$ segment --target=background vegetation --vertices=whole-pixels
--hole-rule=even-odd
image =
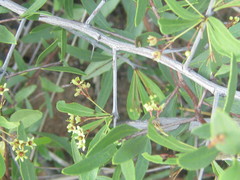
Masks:
[[[25,180],[44,179],[119,180],[166,179],[240,179],[240,165],[238,157],[240,150],[240,130],[238,124],[240,115],[239,102],[240,97],[238,75],[238,65],[240,54],[240,45],[239,0],[117,0],[83,0],[79,1],[69,0],[38,0],[20,1],[0,0],[0,48],[0,57],[2,65],[0,73],[0,106],[1,110],[0,123],[0,179],[17,179],[21,178]]]

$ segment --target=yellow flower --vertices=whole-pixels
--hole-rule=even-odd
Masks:
[[[156,37],[149,35],[147,39],[147,41],[149,44],[149,46],[155,46],[157,44],[158,40]]]
[[[16,160],[20,159],[22,162],[25,161],[23,160],[29,158],[26,156],[27,150],[23,150],[25,149],[21,150],[16,150],[16,153],[17,155],[15,159]]]
[[[76,79],[72,79],[71,83],[77,86],[81,85],[84,81],[82,79],[81,81],[79,77],[74,78]]]
[[[34,140],[34,137],[30,138],[26,138],[28,139],[26,143],[26,146],[28,146],[32,148],[37,145],[35,144]]]
[[[69,133],[73,132],[77,129],[76,128],[73,124],[69,123],[71,124],[68,124],[67,128]]]
[[[14,141],[10,142],[11,147],[12,145],[12,150],[15,151],[17,149],[22,149],[25,144],[25,142],[21,140],[17,139],[14,139]]]
[[[7,89],[6,86],[8,84],[4,83],[4,85],[0,85],[0,95],[3,95],[4,92],[9,91],[8,87]]]
[[[157,61],[160,60],[161,54],[161,52],[157,51],[156,51],[152,53],[153,59],[153,60]]]

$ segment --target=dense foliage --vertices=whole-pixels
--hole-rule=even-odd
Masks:
[[[0,122],[0,179],[17,179],[21,178],[25,180],[48,179],[52,176],[74,176],[81,180],[116,180],[120,179],[133,180],[170,178],[198,179],[217,178],[221,180],[240,179],[240,165],[238,155],[240,151],[240,128],[238,124],[240,115],[240,97],[238,77],[238,63],[240,59],[240,25],[239,20],[240,0],[83,0],[79,1],[69,0],[35,0],[23,1],[0,0],[0,38],[1,46],[0,57],[2,65],[0,73],[0,107],[1,111]]]

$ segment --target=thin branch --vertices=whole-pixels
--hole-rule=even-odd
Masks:
[[[0,24],[12,21],[19,20],[19,17],[14,17],[12,18],[11,18],[0,20]]]
[[[202,27],[201,24],[199,27],[199,31],[193,45],[191,49],[190,54],[187,59],[183,66],[184,70],[187,70],[190,63],[195,54],[197,48],[200,42],[200,41],[202,38],[205,27],[206,26],[205,23],[202,23]]]
[[[119,119],[119,116],[117,102],[117,53],[116,49],[113,48],[113,54],[112,52],[113,56],[112,66],[113,72],[113,106],[112,110],[113,118],[113,127],[116,127],[117,119]]]
[[[214,94],[214,99],[212,107],[212,114],[211,112],[212,116],[215,112],[218,106],[219,98],[220,98],[220,94],[217,90]]]
[[[18,75],[33,71],[42,69],[43,68],[54,66],[56,66],[62,64],[61,62],[57,62],[48,64],[38,67],[36,67],[22,71],[9,75],[8,75],[4,78],[8,79]]]
[[[101,0],[101,1],[92,13],[88,18],[85,23],[86,24],[90,24],[90,23],[94,18],[103,6],[106,2],[106,0]]]
[[[96,40],[100,43],[104,44],[111,48],[115,48],[119,50],[119,51],[123,51],[135,54],[140,55],[147,58],[153,59],[153,55],[154,51],[152,49],[140,47],[135,47],[135,45],[127,43],[117,40],[111,38],[99,32],[93,28],[85,24],[74,21],[69,20],[54,16],[40,15],[39,20],[40,21],[53,25],[62,27],[62,28],[75,30],[80,32]],[[217,91],[221,94],[226,95],[227,93],[227,88],[223,87],[208,80],[202,76],[192,70],[188,69],[189,70],[184,70],[183,65],[176,61],[174,61],[170,58],[164,55],[163,54],[157,62],[167,66],[172,69],[175,70],[184,75],[206,89],[213,94]],[[26,9],[23,7],[9,0],[0,0],[0,5],[11,10],[12,11],[20,15],[24,13]],[[235,99],[240,99],[240,93],[238,90],[235,95]],[[101,39],[97,38],[101,37]]]
[[[206,12],[206,16],[211,16],[213,12],[212,11],[213,7],[215,3],[215,0],[211,0],[209,4],[208,8]]]
[[[201,168],[198,175],[198,180],[202,180],[202,178],[204,174],[204,168]]]
[[[12,44],[10,48],[6,58],[2,67],[1,68],[0,81],[0,83],[2,79],[5,74],[9,63],[12,56],[14,50],[16,46],[16,44]],[[23,30],[24,25],[26,21],[26,19],[23,19],[20,24],[15,36],[16,42],[17,42]]]

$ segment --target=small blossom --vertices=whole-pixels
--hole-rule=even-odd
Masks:
[[[82,79],[81,81],[79,77],[74,78],[76,79],[72,79],[71,83],[77,86],[81,85],[84,81]]]
[[[85,143],[83,143],[80,141],[76,143],[78,148],[78,149],[82,149],[82,151],[85,151],[86,148]]]
[[[149,35],[147,39],[147,41],[149,44],[149,46],[155,46],[157,44],[158,40],[156,37]]]
[[[78,127],[74,130],[74,134],[81,136],[83,135],[84,137],[84,133],[83,130],[80,126],[76,126]]]
[[[76,116],[75,119],[75,123],[77,124],[81,122],[81,117],[80,116]]]
[[[161,54],[159,51],[156,51],[152,53],[153,59],[153,60],[158,61],[156,60],[160,60]]]
[[[17,149],[22,149],[24,147],[25,143],[24,141],[18,139],[14,139],[14,141],[10,142],[11,147],[12,145],[12,150],[15,151]]]
[[[32,148],[37,145],[35,144],[34,140],[34,137],[30,138],[27,138],[26,146],[28,146]]]
[[[6,86],[8,84],[4,83],[4,85],[0,85],[0,95],[3,95],[3,93],[9,91],[8,87],[7,89]]]
[[[231,22],[233,20],[233,16],[230,16],[229,19]]]
[[[69,123],[71,124],[68,124],[67,128],[69,133],[74,132],[75,132],[76,128],[73,124]]]
[[[191,53],[190,51],[186,51],[185,54],[186,57],[189,57]]]
[[[29,158],[26,156],[27,150],[23,150],[25,149],[21,150],[23,149],[19,150],[16,150],[16,153],[17,155],[15,159],[16,160],[20,159],[23,163],[24,160],[25,159]]]

